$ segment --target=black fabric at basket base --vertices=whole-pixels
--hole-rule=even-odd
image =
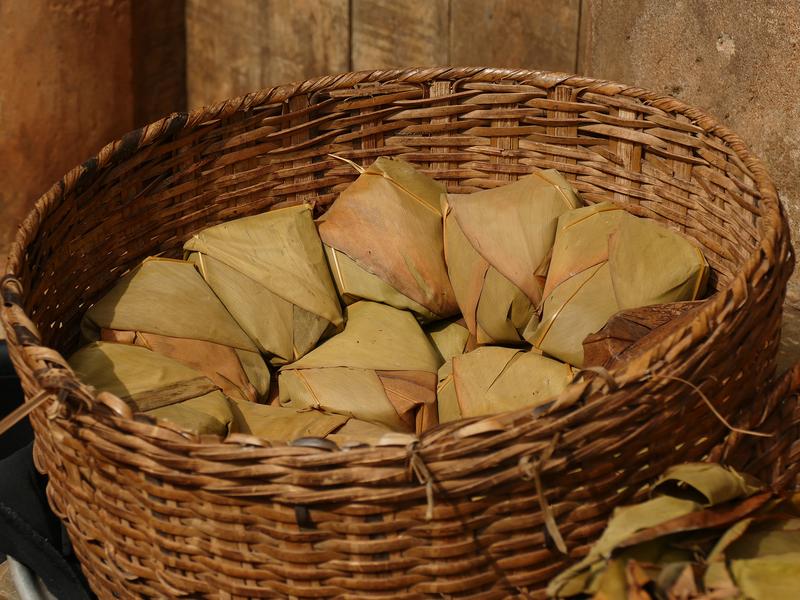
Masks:
[[[70,544],[67,535],[58,519],[50,510],[45,494],[46,478],[37,472],[33,463],[31,443],[0,462],[0,554],[6,554],[32,570],[43,582],[50,592],[60,600],[87,600],[93,598]]]
[[[24,399],[23,391],[8,355],[6,342],[0,340],[0,420],[23,403]],[[29,422],[26,417],[4,434],[0,435],[0,459],[3,459],[32,441],[33,433]]]

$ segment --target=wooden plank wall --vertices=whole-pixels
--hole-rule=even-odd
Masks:
[[[186,78],[185,9],[184,0],[134,0],[131,4],[131,57],[134,117],[134,127],[141,127],[173,112],[185,110],[187,102],[186,91]]]
[[[106,143],[120,136],[134,127],[131,52],[132,29],[130,0],[111,2],[85,2],[77,10],[68,2],[53,2],[41,0],[0,0],[0,166],[0,273],[4,272],[5,259],[19,223],[33,206],[35,200],[68,171],[95,153]]]
[[[521,67],[574,72],[576,68],[580,17],[580,0],[224,0],[186,0],[186,14],[188,107],[192,108],[272,85],[350,70],[439,65]]]
[[[186,0],[187,89],[189,109],[265,87],[324,74],[347,71],[349,63],[349,0],[204,0]]]

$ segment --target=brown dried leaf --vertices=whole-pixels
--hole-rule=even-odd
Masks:
[[[753,513],[771,500],[773,496],[771,492],[762,492],[735,504],[710,508],[674,518],[638,532],[618,544],[618,548],[630,547],[662,536],[683,532],[726,526]]]
[[[458,309],[444,262],[441,214],[438,201],[445,188],[403,161],[381,157],[344,190],[320,221],[319,232],[324,244],[350,258],[355,264],[346,266],[348,274],[332,265],[341,294],[377,301],[391,301],[389,289],[396,291],[440,318],[454,315]],[[381,288],[369,275],[375,276],[390,288]],[[360,278],[355,265],[367,274]],[[412,308],[411,304],[405,303],[397,308]]]

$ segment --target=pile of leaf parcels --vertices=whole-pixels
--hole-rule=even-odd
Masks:
[[[305,437],[326,438],[338,445],[377,443],[387,434],[417,436],[445,421],[546,405],[586,366],[609,366],[633,356],[674,319],[687,318],[707,284],[709,268],[699,248],[680,233],[653,221],[636,217],[611,201],[587,206],[558,171],[540,170],[506,185],[467,194],[448,194],[443,185],[400,160],[381,158],[360,173],[316,222],[310,205],[290,206],[210,226],[185,242],[183,260],[151,257],[129,272],[85,313],[81,326],[85,344],[69,360],[82,381],[114,395],[168,427],[199,434],[254,436],[274,443]]]

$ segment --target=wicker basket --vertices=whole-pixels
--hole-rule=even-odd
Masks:
[[[630,501],[669,464],[703,457],[723,440],[727,430],[722,421],[749,422],[763,407],[751,400],[774,369],[785,284],[793,266],[786,223],[771,179],[739,138],[705,113],[675,99],[625,85],[556,73],[478,68],[437,68],[344,74],[268,89],[187,114],[176,114],[125,136],[67,175],[40,200],[19,231],[2,285],[3,315],[13,359],[30,402],[53,399],[33,413],[37,466],[50,475],[49,500],[66,525],[91,585],[100,597],[142,598],[168,596],[334,598],[467,598],[540,597],[544,585],[566,562],[583,555],[616,504]],[[182,243],[198,229],[230,219],[310,199],[322,211],[353,178],[353,171],[329,152],[366,164],[383,154],[414,162],[458,193],[501,185],[537,167],[560,169],[588,201],[614,200],[634,213],[666,222],[700,242],[713,269],[711,285],[717,292],[692,322],[611,375],[572,385],[548,413],[536,416],[524,411],[442,425],[411,446],[366,447],[339,452],[321,444],[270,447],[237,439],[197,438],[133,415],[118,398],[93,392],[76,380],[61,355],[76,348],[79,317],[120,275],[151,253],[179,256]]]
[[[729,434],[724,443],[714,449],[708,459],[721,462],[757,477],[779,491],[800,494],[800,362],[774,382],[760,399],[759,410],[752,411],[748,421],[741,424],[748,429],[768,433],[770,437],[758,437],[734,431]]]

